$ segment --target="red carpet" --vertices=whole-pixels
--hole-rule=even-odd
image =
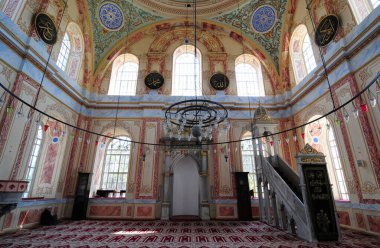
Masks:
[[[64,221],[60,225],[49,227],[41,227],[31,230],[21,230],[15,233],[0,236],[0,247],[38,247],[42,248],[55,247],[65,248],[74,247],[103,247],[169,247],[236,247],[274,247],[281,248],[294,247],[301,248],[316,247],[327,248],[331,247],[354,248],[380,248],[380,239],[344,229],[342,243],[330,242],[326,243],[312,244],[299,240],[288,234],[259,222],[225,221],[187,221],[183,222],[175,221],[102,221],[89,220],[87,221]]]

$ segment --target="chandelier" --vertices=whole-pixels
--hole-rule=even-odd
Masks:
[[[181,140],[187,135],[188,142],[194,140],[201,142],[202,140],[212,140],[214,131],[217,133],[220,128],[226,133],[230,128],[230,124],[228,120],[228,111],[222,104],[209,100],[197,98],[196,76],[194,77],[195,90],[194,99],[177,102],[168,107],[165,113],[165,120],[163,124],[164,129],[171,139],[176,135],[177,139]],[[194,0],[193,2],[194,10],[193,8],[194,20],[194,64],[195,65],[197,56],[196,50],[197,46],[196,10],[196,0]],[[188,44],[188,38],[186,38],[184,43]],[[196,75],[196,71],[194,66],[194,75]],[[188,4],[185,6],[189,7],[192,6]]]
[[[191,99],[172,104],[165,112],[165,121],[163,125],[165,130],[171,138],[176,134],[179,141],[182,139],[184,134],[188,135],[188,140],[190,141],[194,138],[200,141],[209,139],[212,140],[214,130],[218,132],[220,125],[225,132],[229,131],[230,125],[228,118],[228,110],[221,104],[210,100],[202,99]]]

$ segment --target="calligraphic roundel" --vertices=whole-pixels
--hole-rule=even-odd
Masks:
[[[42,13],[37,13],[35,17],[35,26],[36,32],[41,39],[43,41],[47,44],[49,45],[53,45],[56,43],[57,39],[57,30],[53,21],[50,17],[50,16],[45,13],[40,12]]]
[[[145,84],[148,88],[153,89],[158,89],[164,84],[164,80],[163,76],[159,73],[155,72],[152,72],[147,75],[145,79]]]
[[[210,82],[211,86],[216,90],[225,90],[229,85],[229,80],[227,76],[223,74],[220,73],[216,73],[218,74],[215,74],[211,77]]]
[[[339,25],[339,20],[337,16],[333,15],[328,15],[321,20],[316,30],[315,39],[317,45],[321,47],[323,47],[329,44],[335,37],[338,31]]]

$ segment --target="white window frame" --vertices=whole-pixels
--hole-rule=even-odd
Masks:
[[[34,184],[35,176],[37,172],[37,167],[38,167],[41,154],[41,152],[43,145],[44,134],[43,130],[42,125],[39,124],[36,132],[34,141],[33,142],[32,151],[29,159],[25,176],[25,180],[29,182],[27,188],[27,189],[23,194],[23,198],[26,198],[30,196],[32,191],[32,185]]]
[[[331,126],[328,128],[326,138],[327,138],[328,150],[332,164],[332,166],[334,169],[334,174],[337,185],[336,186],[338,194],[339,200],[342,200],[349,201],[349,194],[347,189],[345,177],[341,161],[341,158],[337,144],[334,132]]]
[[[252,55],[248,54],[241,54],[235,61],[235,73],[238,96],[265,96],[265,92],[260,62]]]
[[[253,142],[252,137],[246,137],[242,139],[246,139],[248,138],[251,140],[246,140],[241,142],[240,146],[241,152],[241,160],[243,172],[248,172],[249,189],[254,191],[253,192],[253,196],[254,198],[258,198],[258,186],[256,172],[255,158]],[[252,162],[250,163],[245,163],[245,157],[250,158],[248,159]],[[256,147],[258,147],[258,143],[256,139]],[[247,148],[249,149],[244,149]]]
[[[135,55],[131,54],[123,54],[116,58],[113,63],[108,95],[113,95],[132,96],[136,95],[137,85],[139,70],[139,60]]]
[[[303,39],[302,50],[303,58],[307,73],[308,74],[316,67],[316,63],[313,51],[312,44],[310,38],[310,37],[307,32]]]
[[[202,96],[202,57],[198,47],[194,53],[195,46],[189,45],[182,45],[175,50],[173,54],[173,71],[172,96]],[[179,64],[178,60],[180,60]]]
[[[101,188],[104,189],[114,190],[118,191],[127,189],[128,178],[131,161],[131,144],[130,139],[126,136],[119,136],[118,138],[127,141],[115,140],[111,140],[105,149],[104,157],[104,161],[101,179]],[[110,175],[116,175],[116,182],[110,181]],[[123,162],[124,167],[123,171],[119,171],[121,170],[120,162],[124,157],[124,164]],[[121,182],[119,180],[119,175],[123,175],[125,180]],[[118,158],[118,162],[117,162],[111,158]],[[119,149],[119,145],[124,146]],[[113,184],[116,186],[109,186]],[[107,166],[110,168],[107,170]],[[113,163],[113,168],[111,167]]]
[[[65,71],[66,70],[70,54],[71,48],[70,38],[68,33],[66,31],[63,39],[57,61],[57,66],[63,71]]]

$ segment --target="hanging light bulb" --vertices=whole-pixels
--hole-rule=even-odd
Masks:
[[[288,145],[289,143],[289,138],[290,137],[286,136],[285,140]]]
[[[353,108],[352,112],[355,118],[358,118],[359,114],[359,110],[358,109],[355,105],[354,102],[352,102],[353,106]]]
[[[343,117],[346,123],[348,123],[350,118],[349,114],[345,108],[343,107],[342,113],[343,111]]]
[[[190,133],[188,137],[188,141],[190,142],[192,138],[192,134]]]
[[[368,110],[367,104],[364,102],[360,104],[360,107],[363,112],[367,112]]]
[[[282,140],[280,139],[282,138],[278,138],[277,141],[280,146]]]
[[[362,95],[359,96],[360,100],[360,108],[363,112],[367,112],[368,110],[367,104],[364,102],[361,96]]]
[[[336,124],[339,128],[340,124],[341,124],[339,119],[337,117],[335,120],[335,126]]]
[[[377,103],[377,100],[375,95],[368,89],[368,96],[371,107],[375,107]]]
[[[13,107],[10,105],[8,105],[6,109],[6,111],[9,115],[10,114],[13,112]]]
[[[91,141],[90,138],[86,138],[88,139],[86,141],[87,145],[89,145]]]
[[[293,134],[293,139],[295,143],[297,140],[297,135],[295,134]]]

